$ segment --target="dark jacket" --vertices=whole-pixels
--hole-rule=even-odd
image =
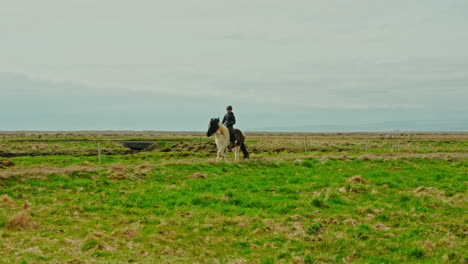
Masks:
[[[222,124],[226,125],[227,127],[231,127],[236,123],[236,119],[235,118],[234,113],[230,112],[232,113],[227,113],[224,117],[222,121]]]

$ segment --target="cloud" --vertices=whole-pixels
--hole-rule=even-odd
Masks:
[[[63,108],[81,118],[85,111],[89,120],[98,120],[91,115],[102,115],[101,121],[93,123],[106,124],[105,120],[113,120],[112,127],[120,125],[114,116],[137,116],[134,127],[146,127],[145,119],[156,120],[155,116],[147,113],[164,112],[166,116],[153,123],[167,127],[184,127],[166,120],[196,119],[195,112],[219,115],[225,104],[237,104],[240,114],[247,113],[267,125],[276,122],[325,122],[340,123],[350,120],[368,120],[448,117],[467,113],[468,53],[468,35],[465,28],[468,18],[463,11],[467,6],[466,0],[444,1],[429,0],[424,2],[366,0],[354,2],[336,0],[318,1],[301,0],[292,2],[269,0],[211,1],[203,2],[188,0],[182,5],[177,1],[142,1],[138,4],[122,1],[46,0],[26,6],[7,0],[0,11],[0,72],[18,73],[33,79],[17,81],[14,91],[3,85],[1,101],[11,106],[14,101],[23,107],[24,116],[38,107],[45,117]],[[200,120],[187,126],[192,128],[205,121]],[[247,121],[249,126],[258,121]],[[66,121],[53,121],[62,125]]]

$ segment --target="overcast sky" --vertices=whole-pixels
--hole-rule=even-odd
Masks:
[[[276,127],[301,127],[323,125],[341,126],[344,130],[352,124],[419,121],[451,121],[455,124],[468,121],[468,0],[429,0],[419,1],[397,0],[292,0],[204,0],[165,1],[69,0],[0,0],[0,130],[39,129],[43,130],[64,129],[205,130],[210,117],[223,115],[225,106],[231,103],[239,120],[238,127],[248,130]]]

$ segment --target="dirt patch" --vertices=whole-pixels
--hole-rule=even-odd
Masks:
[[[188,176],[188,178],[204,179],[207,179],[207,176],[206,175],[199,172],[195,172],[197,173],[193,173]]]

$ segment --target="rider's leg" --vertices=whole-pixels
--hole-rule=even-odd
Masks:
[[[234,144],[237,138],[237,136],[235,132],[233,127],[228,127],[230,135],[230,141],[233,145]]]

